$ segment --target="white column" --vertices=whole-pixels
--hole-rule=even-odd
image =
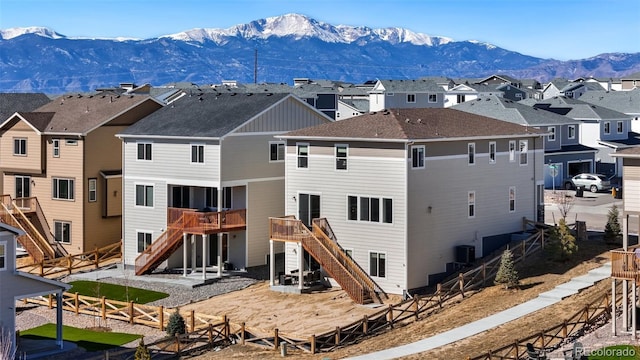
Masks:
[[[304,278],[303,274],[304,266],[304,250],[302,246],[301,242],[298,242],[297,250],[298,252],[298,258],[299,270],[298,277],[299,275],[298,284],[298,289],[302,290],[303,288],[303,284]]]
[[[269,241],[270,249],[270,256],[269,260],[270,264],[269,272],[270,276],[270,286],[274,286],[275,265],[274,256],[274,241],[270,239]]]
[[[187,248],[188,244],[187,239],[187,233],[183,233],[183,276],[186,277],[187,275],[187,257],[188,253]]]
[[[624,213],[622,217],[622,225],[623,245],[623,250],[626,251],[628,250],[628,219],[629,215],[625,213]]]
[[[207,245],[208,235],[201,235],[202,247],[202,257],[201,255],[202,261],[202,279],[206,281],[206,277],[207,251]]]
[[[191,252],[191,274],[195,273],[196,267],[196,260],[197,252],[195,238],[195,234],[191,234],[190,238]]]
[[[56,293],[56,344],[61,350],[63,347],[63,294],[62,289]]]
[[[617,336],[616,311],[616,279],[612,277],[612,294],[611,299],[612,303],[611,306],[611,315],[612,317],[611,321],[612,325],[612,332],[613,336]]]
[[[222,234],[218,233],[217,236],[218,241],[217,244],[218,251],[217,252],[217,258],[218,274],[217,272],[218,277],[222,277],[222,266],[223,268],[222,259]]]
[[[629,308],[628,301],[628,280],[622,280],[622,307],[623,331],[627,332],[629,327],[628,306]]]
[[[632,327],[631,331],[633,332],[633,339],[636,340],[637,336],[636,328],[637,322],[637,313],[636,309],[637,299],[636,300],[637,292],[636,288],[637,284],[635,280],[632,283],[632,309]]]

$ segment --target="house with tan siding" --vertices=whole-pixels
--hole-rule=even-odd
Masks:
[[[543,187],[544,131],[452,109],[414,108],[410,109],[396,109],[363,115],[352,119],[293,131],[279,137],[286,142],[284,211],[315,234],[320,228],[352,259],[387,293],[402,294],[434,284],[459,265],[458,249],[465,250],[470,257],[462,261],[467,263],[496,249],[496,237],[521,230],[523,218],[536,219],[543,215]],[[308,237],[299,242],[302,226],[295,228],[284,226],[292,218],[272,219],[272,240],[285,243],[285,272],[311,271],[318,267],[318,257],[313,252]],[[316,226],[319,217],[329,225]]]
[[[148,96],[138,95],[123,96],[103,94],[99,95],[68,95],[62,96],[32,112],[17,112],[0,124],[0,169],[3,179],[4,204],[30,236],[40,236],[46,241],[36,247],[54,246],[70,254],[85,252],[120,241],[121,237],[121,209],[122,189],[121,180],[122,158],[121,143],[114,135],[163,106]]]
[[[268,217],[284,215],[284,142],[273,137],[297,129],[332,122],[330,118],[294,95],[282,93],[222,93],[212,90],[185,95],[118,134],[123,146],[124,162],[123,217],[124,265],[134,267],[141,274],[164,268],[181,268],[186,276],[188,267],[207,276],[207,267],[217,267],[218,274],[225,268],[239,269],[266,264],[269,252]]]

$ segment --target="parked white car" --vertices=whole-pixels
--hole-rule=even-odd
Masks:
[[[600,174],[582,173],[584,174],[579,174],[566,181],[565,180],[564,188],[569,190],[570,189],[575,189],[580,186],[584,187],[584,189],[588,189],[589,191],[594,192],[609,190],[611,189],[611,184],[609,179],[604,175]]]

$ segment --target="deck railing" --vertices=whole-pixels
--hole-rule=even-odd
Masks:
[[[11,209],[5,205],[4,200],[1,205],[0,218],[2,222],[6,224],[22,230],[26,234],[17,237],[18,242],[24,247],[28,254],[32,257],[35,262],[41,262],[47,258],[47,254],[41,246],[36,240],[32,238],[30,234],[14,216]]]
[[[610,251],[611,257],[611,277],[621,279],[633,280],[635,279],[640,280],[640,257],[636,255],[636,253],[632,251],[614,250]]]
[[[218,212],[205,212],[189,209],[169,208],[167,214],[167,223],[180,227],[189,233],[200,234],[214,233],[223,230],[229,230],[238,229],[246,227],[246,209],[225,210]],[[182,224],[174,221],[182,215]]]

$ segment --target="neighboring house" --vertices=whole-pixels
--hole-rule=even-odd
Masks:
[[[477,80],[476,84],[494,85],[498,85],[507,84],[519,88],[523,87],[521,80],[512,77],[507,75],[501,74],[495,74],[488,77]]]
[[[590,91],[581,96],[579,100],[595,105],[613,110],[628,115],[631,119],[631,132],[640,133],[640,88],[639,88],[628,91]]]
[[[364,100],[359,99],[357,100],[338,100],[338,110],[336,113],[336,120],[345,120],[357,116],[363,115],[369,111],[369,103],[368,99]]]
[[[16,302],[22,299],[51,294],[55,294],[56,300],[56,339],[55,344],[58,351],[63,348],[62,334],[63,316],[63,308],[62,293],[70,288],[68,284],[16,270],[16,237],[24,235],[23,231],[0,222],[0,289],[0,328],[8,333],[11,349],[17,348],[18,355],[27,349],[21,349],[16,340],[15,320],[16,316]],[[54,349],[41,347],[38,353],[45,351],[49,353]],[[36,357],[37,353],[27,353],[29,358]],[[2,344],[3,348],[7,344]]]
[[[580,121],[579,142],[583,145],[597,149],[595,171],[608,176],[613,176],[620,173],[621,169],[616,164],[616,160],[609,155],[619,149],[640,143],[638,139],[629,136],[631,125],[631,116],[603,107],[595,105],[579,100],[562,97],[555,97],[543,100],[535,104],[534,108],[550,111]]]
[[[531,98],[535,98],[536,91],[525,88],[517,87],[510,84],[502,84],[495,87],[495,89],[503,94],[502,96],[503,98],[515,101],[520,101],[524,99]]]
[[[407,293],[436,283],[460,264],[488,254],[510,240],[510,233],[521,231],[523,218],[543,221],[543,133],[539,130],[453,109],[414,108],[410,109],[391,109],[337,122],[294,131],[279,137],[286,140],[286,171],[285,214],[294,216],[309,228],[313,219],[325,217],[338,244],[385,292],[397,294]],[[305,251],[293,240],[285,244],[285,272],[317,268],[314,255]],[[273,239],[277,243],[278,219],[272,219]],[[467,257],[455,257],[458,249],[468,250]]]
[[[124,150],[123,183],[123,257],[125,266],[135,266],[139,274],[151,272],[156,268],[182,267],[186,275],[186,266],[218,266],[219,273],[224,265],[239,269],[265,264],[269,250],[268,217],[284,215],[284,142],[273,137],[295,129],[331,122],[331,118],[318,111],[305,101],[287,93],[221,93],[209,90],[201,93],[181,97],[118,134]]]
[[[472,84],[465,83],[457,85],[445,92],[445,100],[444,107],[450,107],[465,102],[474,100],[481,96],[488,96],[493,95],[502,96],[503,92],[496,89],[498,85]]]
[[[443,87],[433,80],[424,79],[418,80],[378,80],[376,84],[369,93],[370,97],[370,111],[374,112],[392,108],[443,108],[445,103],[444,97],[445,93]]]
[[[625,91],[628,90],[632,90],[640,87],[640,72],[636,72],[625,76],[622,76],[620,80],[621,82],[621,90]]]
[[[622,91],[622,84],[620,78],[597,78],[590,77],[586,78],[580,78],[573,81],[578,81],[592,83],[598,83],[602,87],[604,91]],[[593,91],[598,91],[597,89]]]
[[[573,99],[577,99],[585,93],[589,91],[601,91],[605,89],[597,82],[575,81],[571,81],[563,79],[555,79],[546,86],[542,91],[543,99],[548,99],[559,96]]]
[[[122,191],[121,178],[122,160],[121,153],[122,145],[115,135],[140,119],[160,108],[161,104],[147,96],[64,95],[32,112],[17,112],[0,124],[0,167],[4,185],[3,194],[9,194],[16,202],[12,212],[26,229],[29,236],[38,236],[30,229],[36,229],[45,241],[72,254],[89,251],[121,240],[121,227]],[[59,256],[47,253],[45,257]],[[20,213],[26,214],[26,221]],[[48,247],[40,242],[39,246]]]
[[[547,99],[555,97],[560,96],[562,89],[572,84],[571,80],[561,78],[557,78],[552,80],[543,87],[542,92],[542,99]]]
[[[485,116],[512,123],[537,128],[547,133],[544,142],[544,183],[546,188],[562,188],[565,179],[584,172],[593,172],[595,164],[595,154],[598,150],[579,143],[581,121],[547,111],[542,110],[506,99],[495,96],[478,98],[477,100],[457,105],[452,109],[459,110]]]

